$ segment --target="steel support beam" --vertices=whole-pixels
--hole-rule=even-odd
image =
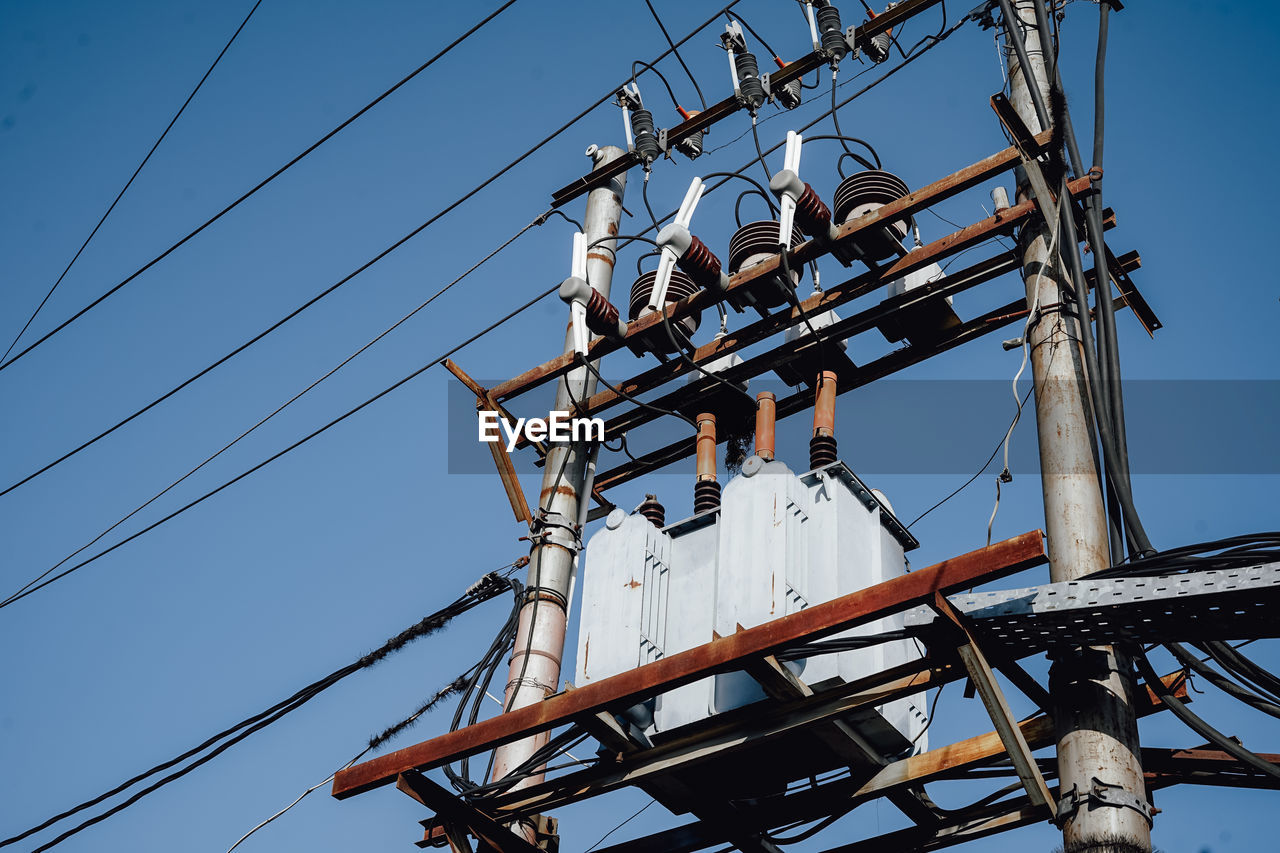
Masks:
[[[404,748],[337,772],[333,785],[333,796],[344,798],[394,782],[399,773],[435,767],[514,741],[547,731],[586,715],[624,707],[712,674],[741,667],[751,659],[864,624],[931,600],[936,591],[953,592],[1045,563],[1043,534],[1033,531],[812,607],[694,648],[410,747]]]

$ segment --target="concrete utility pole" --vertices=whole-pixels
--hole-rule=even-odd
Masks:
[[[581,522],[587,502],[587,469],[594,464],[590,447],[585,443],[549,444],[536,517],[531,525],[532,542],[527,582],[529,596],[521,610],[503,706],[509,711],[536,703],[557,690],[564,646],[571,581],[576,568]],[[588,195],[584,226],[588,248],[587,281],[607,299],[610,292],[626,176],[624,172]],[[573,412],[576,402],[584,402],[595,392],[596,378],[584,367],[577,367],[558,381],[554,409]],[[496,751],[493,779],[502,778],[518,767],[550,739],[548,733],[502,746]],[[626,153],[615,146],[592,146],[586,150],[598,169]],[[572,329],[566,333],[565,353],[573,352]],[[517,788],[542,780],[540,773],[521,782]],[[566,240],[564,257],[570,257]]]
[[[1046,526],[1053,581],[1073,580],[1109,565],[1106,519],[1100,490],[1079,332],[1062,284],[1071,281],[1050,227],[1039,221],[1023,229],[1023,271],[1029,307],[1039,304],[1040,312],[1028,335],[1033,371]],[[1109,646],[1080,649],[1054,662],[1050,682],[1056,726],[1064,853],[1151,853],[1150,829],[1136,723],[1131,700],[1134,689],[1128,658]],[[1014,0],[1010,25],[1021,30],[1030,67],[1024,70],[1013,53],[1007,50],[1012,104],[1028,127],[1038,133],[1041,129],[1029,86],[1037,85],[1045,103],[1049,103],[1049,85],[1036,18],[1036,0]],[[1019,199],[1028,198],[1029,188],[1020,179]]]

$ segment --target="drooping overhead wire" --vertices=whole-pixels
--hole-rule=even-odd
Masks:
[[[1,497],[91,446],[165,401],[244,351],[347,283],[490,185],[611,98],[628,81],[624,80],[496,172],[356,269],[231,351],[126,417],[1,491]],[[741,0],[734,0],[681,39],[675,46],[682,45],[715,20],[723,11],[736,5]],[[673,51],[672,47],[655,57],[650,64],[656,63]]]
[[[292,167],[448,53],[516,2],[516,0],[509,0],[492,12],[421,65],[345,120],[303,151],[171,246],[48,332],[7,361],[0,361],[0,371],[4,370],[123,288]]]
[[[703,111],[707,108],[706,100],[696,79],[682,57],[657,11],[649,0],[645,0],[646,5],[670,47],[672,53],[685,72],[694,88]]]
[[[106,528],[100,533],[0,602],[0,608],[13,601],[63,565],[94,545],[117,528],[202,469],[336,373],[421,311],[511,244],[532,227],[543,224],[554,211],[548,211],[533,220],[454,279],[437,290],[428,298],[273,410],[202,461]]]
[[[192,748],[128,779],[111,789],[76,805],[17,835],[0,841],[0,847],[11,845],[57,824],[72,816],[125,792],[142,782],[191,759],[195,760],[137,792],[124,801],[68,830],[35,851],[47,850],[85,829],[127,808],[149,794],[189,773],[255,732],[277,721],[352,674],[373,666],[419,639],[429,636],[443,628],[454,618],[509,589],[520,593],[519,584],[501,576],[498,572],[490,572],[469,588],[462,596],[389,639],[376,649],[299,690],[292,695],[214,735]]]
[[[0,362],[4,362],[97,233],[155,152],[190,104],[261,4],[262,0],[256,0],[243,20],[166,126],[132,174],[117,194],[66,266],[26,321],[0,358]]]
[[[79,570],[132,541],[159,527],[300,447],[382,398],[410,382],[431,368],[442,363],[445,359],[479,339],[558,290],[558,284],[544,291],[429,362],[279,451],[239,474],[138,531],[85,559],[51,576],[47,572],[39,583],[34,583],[0,602],[0,608],[6,607]]]

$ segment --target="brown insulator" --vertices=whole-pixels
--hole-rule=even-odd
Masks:
[[[714,415],[709,413],[704,413],[697,416],[696,421],[698,429],[696,439],[696,480],[701,481],[714,481],[717,477],[717,469],[716,448],[717,444],[716,429],[716,419]]]
[[[805,234],[816,236],[826,236],[828,232],[832,219],[831,211],[818,195],[811,185],[806,182],[804,192],[796,199],[795,218],[796,223]]]
[[[910,189],[901,178],[882,170],[866,170],[852,174],[837,187],[834,196],[834,219],[837,224],[842,225],[875,211],[887,204],[909,195]],[[913,219],[908,215],[882,224],[880,227],[865,229],[852,239],[867,260],[881,261],[895,254],[898,242],[908,235]]]
[[[710,510],[718,509],[721,505],[721,488],[719,483],[713,480],[695,482],[694,495],[694,515]]]
[[[766,461],[772,461],[775,457],[776,398],[773,392],[764,391],[757,394],[757,407],[755,425],[755,454]]]
[[[747,223],[736,231],[730,241],[728,258],[729,274],[734,274],[777,255],[780,249],[779,234],[779,222],[770,220]],[[771,285],[766,287],[753,287],[752,291],[761,308],[775,308],[789,301],[785,292]],[[791,283],[793,288],[799,283],[804,269],[801,264],[791,268]],[[793,225],[791,246],[795,246],[803,241],[803,233]]]
[[[699,286],[705,289],[718,289],[720,284],[721,263],[718,257],[695,235],[690,235],[690,246],[676,261],[677,266]]]
[[[838,457],[836,440],[834,436],[814,436],[810,442],[810,469],[812,470],[826,467],[836,462]]]
[[[665,508],[656,498],[655,494],[646,494],[645,499],[638,508],[638,512],[651,522],[654,526],[660,529],[665,526]]]
[[[585,306],[586,310],[586,326],[593,332],[598,335],[616,336],[618,332],[619,310],[603,296],[600,292],[593,289]]]
[[[823,371],[818,375],[814,412],[813,436],[834,436],[835,401],[837,394],[837,374],[833,371]]]
[[[633,285],[630,295],[629,320],[636,320],[645,313],[656,282],[656,271],[649,271],[638,277]],[[673,270],[666,294],[666,304],[677,302],[698,292],[699,288],[687,275],[678,270]],[[673,320],[671,324],[678,340],[681,333],[687,337],[691,337],[699,327],[701,312],[695,312],[677,320]],[[646,339],[652,348],[665,354],[675,353],[678,347],[673,347],[668,337],[659,329],[656,334],[649,335]]]

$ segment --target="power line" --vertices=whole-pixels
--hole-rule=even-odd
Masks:
[[[353,271],[214,362],[108,428],[1,491],[0,498],[96,443],[163,402],[236,356],[344,285],[471,198],[571,127],[596,108],[611,98],[616,91],[628,82],[628,77],[580,112],[488,178]],[[715,15],[677,42],[677,47],[715,20]],[[655,63],[673,51],[674,47],[663,52],[649,64]],[[20,357],[21,353],[13,359],[0,365],[0,370]],[[725,9],[730,8],[741,0],[733,0]]]
[[[512,243],[532,227],[543,224],[553,211],[549,211],[536,218],[457,277],[439,289],[424,301],[293,396],[198,464],[112,524],[92,539],[34,578],[4,600],[0,602],[0,606],[10,603],[31,587],[99,541],[118,527],[203,468],[341,369],[426,307]]]
[[[350,675],[373,666],[417,640],[437,632],[458,616],[509,589],[514,590],[519,598],[523,591],[518,583],[491,571],[470,587],[462,596],[389,639],[378,648],[353,662],[308,685],[284,700],[208,738],[197,746],[130,778],[111,789],[76,805],[17,835],[0,841],[0,847],[11,845],[123,792],[141,782],[214,747],[211,751],[178,770],[162,778],[106,811],[83,822],[36,849],[33,853],[49,849],[81,831],[127,808],[154,791],[184,776],[255,732],[277,721]]]
[[[359,110],[292,159],[202,224],[111,288],[8,360],[0,362],[0,372],[8,367],[117,292],[288,170],[405,84],[432,65],[516,2],[515,0],[508,1],[484,18],[420,66]]]
[[[492,331],[557,290],[560,285],[554,285],[426,364],[283,449],[268,457],[252,467],[133,534],[86,559],[50,577],[47,571],[42,577],[46,579],[32,585],[0,602],[0,610],[73,573],[133,540],[162,525],[303,445],[440,363],[450,356]]]
[[[6,359],[48,301],[142,170],[222,59],[260,5],[263,0],[256,0],[251,9],[160,135],[94,227],[17,334],[0,359],[0,363]]]

